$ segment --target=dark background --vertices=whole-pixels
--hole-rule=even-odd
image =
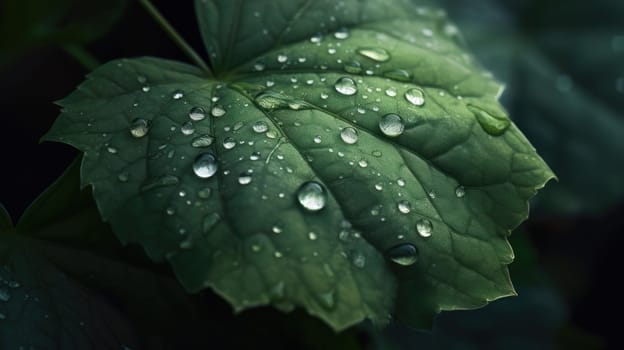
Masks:
[[[622,272],[618,252],[623,245],[624,221],[624,82],[619,82],[624,76],[624,2],[607,0],[587,1],[522,0],[500,2],[499,1],[441,1],[442,5],[465,34],[468,47],[509,87],[502,99],[511,115],[559,176],[560,182],[551,184],[535,204],[531,219],[516,232],[513,243],[518,253],[517,262],[512,265],[512,278],[520,290],[519,305],[497,302],[479,314],[458,312],[456,316],[439,318],[436,330],[441,338],[455,340],[448,348],[542,348],[581,349],[624,348],[620,339],[622,308],[620,282]],[[43,37],[24,47],[15,43],[17,32],[29,29],[2,25],[0,53],[0,199],[16,221],[31,201],[56,179],[78,154],[71,147],[54,143],[39,144],[39,140],[56,118],[59,110],[52,102],[66,96],[81,82],[88,71],[56,44],[61,40]],[[80,38],[77,42],[87,42],[86,49],[101,62],[120,57],[157,56],[187,61],[182,53],[137,3],[131,0],[109,32],[94,40]],[[153,1],[198,52],[202,46],[190,1]],[[368,339],[365,344],[409,349],[408,341],[433,341],[399,326],[393,326],[380,337],[387,338],[385,346]],[[520,259],[530,260],[533,264],[527,271]],[[56,19],[63,26],[73,15]],[[483,340],[503,336],[501,342]],[[479,317],[491,317],[489,322]]]

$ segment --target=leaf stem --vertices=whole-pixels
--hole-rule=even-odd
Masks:
[[[173,27],[154,5],[152,4],[150,0],[139,0],[139,1],[150,15],[187,56],[192,61],[210,76],[214,75],[206,63],[200,56]]]
[[[86,70],[91,71],[95,70],[101,64],[97,58],[90,53],[83,47],[79,45],[63,45],[62,48],[65,52],[83,66]]]

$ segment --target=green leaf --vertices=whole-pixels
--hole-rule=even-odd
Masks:
[[[86,289],[70,279],[40,256],[37,251],[16,236],[1,232],[0,237],[0,348],[5,349],[31,348],[42,349],[60,348],[65,349],[95,349],[104,348],[119,349],[125,346],[136,347],[137,343],[131,327],[119,312],[110,305],[106,299]]]
[[[98,38],[108,32],[113,25],[121,16],[126,5],[126,0],[100,1],[58,0],[5,0],[0,5],[0,59],[0,65],[10,62],[25,51],[37,47],[58,44],[62,45],[71,44],[85,44]]]
[[[191,293],[211,287],[240,311],[253,306],[271,304],[286,311],[298,305],[340,330],[367,318],[383,324],[391,314],[413,325],[425,325],[437,311],[480,307],[497,298],[514,294],[506,266],[514,257],[506,237],[528,214],[527,200],[554,175],[496,102],[502,88],[458,44],[457,31],[439,11],[414,7],[409,1],[345,1],[338,9],[329,1],[271,1],[197,2],[199,21],[219,80],[208,79],[194,66],[153,58],[125,59],[111,62],[94,71],[78,90],[60,102],[63,112],[45,139],[65,142],[83,151],[82,182],[91,185],[101,213],[124,243],[140,243],[154,261],[168,260],[182,283]]]
[[[13,223],[10,215],[1,202],[0,205],[0,230],[4,229],[8,230],[12,228],[13,227]]]

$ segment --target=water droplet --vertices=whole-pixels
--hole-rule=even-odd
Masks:
[[[321,42],[322,40],[322,35],[320,34],[315,34],[310,38],[310,42],[313,43],[317,44]]]
[[[406,184],[405,180],[401,178],[397,179],[397,185],[400,187],[404,187]]]
[[[151,90],[150,86],[146,86],[148,85],[144,86],[141,88],[141,92],[142,91],[146,93],[150,91]]]
[[[255,63],[253,67],[254,67],[254,70],[260,72],[258,71],[263,71],[265,68],[265,64],[261,62],[256,62],[258,63]]]
[[[146,184],[145,184],[141,187],[141,191],[148,191],[152,190],[156,188],[171,186],[173,186],[179,184],[179,179],[177,176],[171,175],[163,175]]]
[[[176,100],[182,99],[184,96],[184,91],[182,90],[175,90],[172,95],[172,98]]]
[[[336,291],[332,290],[326,293],[322,293],[318,295],[318,299],[321,305],[325,308],[329,309],[333,309],[334,308],[336,304],[335,292]]]
[[[282,258],[283,257],[283,253],[282,253],[279,251],[275,251],[274,253],[274,257],[280,259],[278,258]]]
[[[342,28],[340,29],[334,33],[334,37],[337,39],[342,40],[349,38],[350,34],[348,28]]]
[[[397,95],[397,91],[394,87],[390,87],[385,90],[386,95],[390,97],[395,97]]]
[[[319,183],[314,181],[310,181],[303,184],[299,189],[297,194],[297,198],[300,205],[304,208],[310,211],[318,211],[324,208],[326,204],[327,199],[327,195],[326,191],[323,186]]]
[[[212,191],[210,187],[209,189],[208,187],[198,191],[197,196],[201,199],[208,199],[211,195]]]
[[[205,178],[203,179],[209,178],[215,175],[218,169],[218,164],[217,159],[215,155],[211,153],[203,153],[198,155],[195,160],[193,164],[193,169],[195,174],[200,178]]]
[[[465,188],[462,186],[458,186],[457,188],[456,186],[455,193],[456,197],[461,198],[463,198],[466,194]]]
[[[357,86],[354,80],[348,77],[340,77],[336,82],[334,86],[336,91],[343,95],[351,96],[357,93]]]
[[[404,266],[408,266],[412,265],[418,261],[418,257],[419,255],[417,247],[412,244],[407,243],[403,243],[390,248],[387,252],[388,257],[394,262],[400,265]]]
[[[272,228],[272,232],[276,234],[278,234],[282,232],[283,230],[280,226],[276,225],[275,224]]]
[[[242,185],[247,185],[251,183],[252,181],[252,175],[250,172],[246,171],[246,172],[241,173],[238,178],[238,183]]]
[[[170,207],[166,209],[166,214],[170,216],[174,215],[176,212],[176,210],[174,208]]]
[[[308,234],[308,238],[313,241],[318,239],[318,235],[314,232],[309,232]]]
[[[217,213],[212,213],[205,216],[202,223],[202,229],[204,233],[209,233],[212,229],[221,219],[220,215]]]
[[[352,261],[353,265],[359,268],[364,268],[366,263],[366,259],[364,255],[359,253],[357,253],[353,256]]]
[[[360,62],[356,61],[351,61],[344,64],[343,68],[345,72],[353,74],[359,74],[362,70],[362,68]]]
[[[197,137],[192,141],[191,145],[196,148],[202,148],[211,146],[214,141],[214,137],[207,135],[202,135]]]
[[[229,150],[235,147],[236,145],[236,141],[230,137],[226,137],[223,142],[223,146],[224,148]]]
[[[296,100],[289,96],[274,92],[266,91],[262,92],[255,97],[255,102],[262,108],[266,110],[272,110],[290,108],[288,109],[297,110],[306,109],[310,107],[308,103],[304,101],[300,100]]]
[[[425,102],[424,93],[421,89],[417,88],[412,88],[405,92],[405,99],[414,105],[419,106],[423,106]]]
[[[150,122],[147,120],[141,118],[137,118],[132,121],[132,122],[130,130],[131,135],[136,138],[141,138],[147,135],[149,131],[150,127]]]
[[[118,153],[118,149],[114,147],[110,146],[108,147],[107,148],[107,152],[111,154],[116,154]]]
[[[123,172],[118,175],[118,179],[119,181],[124,183],[128,181],[129,179],[129,173],[127,172]]]
[[[137,75],[137,81],[141,84],[143,84],[147,82],[147,78],[144,76],[139,75],[138,77]]]
[[[267,123],[261,120],[256,122],[255,122],[252,127],[253,131],[257,133],[263,133],[267,131],[268,131],[268,127]]]
[[[398,69],[394,70],[388,71],[384,73],[384,77],[395,80],[404,82],[408,82],[412,80],[412,76],[411,75],[408,71],[400,69]]]
[[[392,137],[397,137],[403,133],[405,126],[402,119],[399,115],[390,113],[392,114],[387,114],[382,117],[379,123],[379,127],[382,132],[387,136]]]
[[[359,160],[358,164],[361,168],[365,168],[368,167],[368,162],[364,159],[360,159],[362,160]]]
[[[494,136],[498,136],[503,134],[509,127],[511,123],[509,119],[505,116],[496,116],[476,106],[468,105],[469,110],[473,113],[484,131],[489,134]]]
[[[194,125],[189,121],[186,122],[182,124],[180,131],[181,129],[182,134],[187,135],[187,136],[193,134],[195,131]]]
[[[250,160],[255,161],[259,160],[261,157],[261,153],[257,151],[254,151],[250,156]]]
[[[277,57],[277,61],[280,63],[285,63],[288,59],[287,55],[283,54],[279,54]]]
[[[219,105],[215,105],[211,110],[211,115],[215,117],[220,117],[226,114],[226,111],[223,107]]]
[[[200,121],[204,119],[205,119],[206,115],[204,109],[200,107],[193,107],[189,112],[189,118],[194,121]]]
[[[0,287],[0,301],[7,302],[11,299],[11,295],[7,287]]]
[[[321,136],[318,135],[314,137],[313,140],[314,143],[318,144],[322,143],[322,139]]]
[[[390,55],[385,49],[381,48],[361,48],[357,50],[357,53],[363,56],[378,62],[384,62],[389,60],[390,59]]]
[[[409,201],[405,200],[402,200],[398,202],[397,206],[400,212],[404,214],[406,214],[410,212],[412,208],[411,204]]]
[[[355,144],[358,140],[358,132],[355,128],[351,127],[346,127],[341,130],[340,134],[341,140],[347,144]]]
[[[432,225],[431,221],[430,221],[426,219],[421,219],[417,222],[416,227],[417,231],[420,236],[426,238],[430,237],[432,234],[433,225]]]

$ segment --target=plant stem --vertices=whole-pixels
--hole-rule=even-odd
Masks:
[[[83,66],[86,70],[91,71],[97,68],[100,64],[99,60],[96,58],[83,47],[79,45],[63,45],[62,47],[65,52]]]
[[[152,4],[150,0],[139,0],[139,1],[150,15],[187,56],[198,66],[210,76],[213,75],[211,70],[204,60],[199,55],[186,41],[173,27],[164,17],[156,7]]]

